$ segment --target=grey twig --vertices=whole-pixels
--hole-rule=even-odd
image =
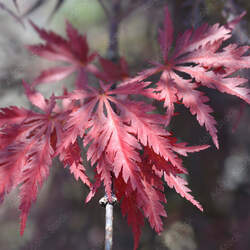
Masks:
[[[0,8],[4,10],[5,11],[10,15],[18,22],[25,28],[25,26],[21,18],[18,16],[11,10],[2,3],[0,1]]]
[[[201,3],[201,0],[195,0],[193,3],[192,14],[192,18],[191,22],[193,27],[197,26],[196,25],[200,20],[200,14],[199,7]]]
[[[113,205],[109,204],[107,204],[106,207],[106,217],[105,234],[105,250],[111,250],[112,248],[113,242],[112,238],[113,234]]]
[[[18,12],[20,12],[19,6],[17,2],[17,0],[13,0],[13,2]]]
[[[120,16],[120,21],[124,20],[125,19],[139,9],[149,10],[155,5],[159,3],[161,3],[162,0],[131,0],[133,1],[129,1],[125,8]]]
[[[112,0],[111,7],[111,14],[109,20],[109,47],[107,53],[107,58],[110,60],[114,61],[114,62],[118,60],[119,56],[118,47],[118,37],[120,21],[121,9],[121,1],[119,0]]]
[[[104,207],[105,207],[106,211],[106,216],[105,235],[105,250],[112,250],[113,240],[113,207],[116,203],[117,201],[117,197],[116,199],[115,195],[112,195],[112,199],[113,200],[109,201],[107,195],[106,195],[99,200],[99,204]]]
[[[103,0],[98,0],[99,3],[103,9],[108,19],[110,18],[110,12],[106,5],[104,4]]]

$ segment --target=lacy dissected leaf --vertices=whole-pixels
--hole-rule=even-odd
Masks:
[[[148,218],[150,224],[152,228],[154,228],[157,233],[161,232],[163,229],[163,222],[161,217],[167,217],[166,211],[165,210],[163,204],[167,202],[164,193],[164,187],[161,178],[154,173],[152,166],[148,164],[148,160],[146,157],[142,159],[141,167],[142,177],[142,182],[144,187],[145,195],[146,193],[146,198],[147,199],[143,200],[142,209],[146,218]],[[142,200],[139,192],[137,192],[138,194],[138,199]]]
[[[83,100],[88,99],[88,101],[81,106],[79,108],[79,105],[72,109],[67,121],[65,124],[64,128],[64,139],[59,147],[58,152],[63,150],[63,149],[68,147],[69,145],[74,144],[77,138],[77,136],[83,137],[84,133],[85,135],[85,130],[90,128],[92,123],[91,124],[91,119],[93,111],[98,102],[98,99],[94,98],[96,93],[96,91],[90,92],[83,90],[77,90],[77,91],[70,93],[68,97],[69,102],[71,102],[75,100]]]
[[[111,176],[112,170],[112,166],[106,156],[104,152],[99,159],[96,168],[97,173],[100,177],[100,179],[103,183],[105,188],[105,192],[110,202],[112,199],[112,193],[113,195],[112,186],[112,174]]]
[[[242,86],[249,81],[247,79],[240,77],[227,77],[227,75],[219,74],[214,73],[216,72],[210,71],[207,72],[204,68],[196,66],[195,68],[189,67],[183,67],[179,66],[177,69],[181,71],[185,70],[188,73],[194,77],[195,77],[196,81],[203,85],[207,87],[214,88],[220,91],[220,92],[229,94],[234,95],[244,100],[245,102],[250,103],[250,89]]]
[[[220,47],[220,40],[217,42],[211,43],[209,42],[203,46],[196,50],[182,57],[178,61],[178,63],[183,63],[194,62],[208,69],[213,69],[223,67],[227,70],[229,69],[233,71],[229,73],[232,73],[240,69],[249,68],[250,66],[250,56],[243,56],[249,50],[249,46],[239,46],[236,44],[230,44],[222,49],[222,51],[217,51]]]
[[[19,182],[21,184],[20,191],[19,196],[20,194],[20,204],[19,208],[21,211],[21,228],[20,230],[22,236],[25,228],[27,218],[32,202],[36,201],[37,194],[38,192],[38,188],[41,188],[44,182],[47,178],[49,174],[49,167],[51,163],[53,152],[53,150],[50,144],[50,140],[51,128],[48,128],[46,132],[46,137],[42,138],[34,144],[35,148],[31,149],[28,153],[28,158],[25,165],[23,167]]]
[[[60,66],[62,67],[57,67],[42,71],[38,77],[33,81],[32,85],[35,86],[40,83],[44,83],[55,82],[59,81],[65,78],[76,70],[74,66],[71,67],[67,66]]]
[[[182,162],[173,152],[171,148],[172,146],[170,142],[167,137],[170,134],[160,125],[164,123],[164,116],[149,114],[147,113],[153,110],[152,106],[141,103],[132,102],[119,100],[120,107],[124,114],[126,121],[130,122],[131,128],[130,126],[130,131],[135,134],[140,142],[143,146],[147,146],[147,145],[153,149],[155,153],[163,157],[166,161],[170,161],[177,169],[183,170],[182,166]],[[120,93],[119,88],[117,89],[118,93]]]
[[[163,56],[164,64],[154,63],[156,67],[144,71],[135,79],[145,79],[154,74],[161,72],[161,76],[155,91],[156,95],[150,97],[155,99],[164,101],[164,105],[167,109],[167,113],[165,125],[168,125],[174,113],[174,104],[180,101],[184,104],[197,119],[200,125],[204,125],[211,136],[216,147],[219,147],[217,135],[216,122],[211,114],[213,110],[208,104],[209,98],[196,88],[202,85],[219,90],[221,92],[237,96],[250,104],[250,90],[243,86],[248,80],[241,77],[231,77],[232,74],[243,68],[250,68],[250,57],[246,55],[250,47],[248,46],[239,46],[235,44],[230,44],[223,48],[222,43],[230,38],[233,30],[237,24],[245,14],[244,12],[233,20],[225,25],[216,24],[212,26],[205,24],[202,25],[195,30],[189,29],[178,37],[174,48],[172,50],[173,44],[173,27],[168,9],[165,9],[165,17],[164,26],[159,35],[159,41]]]
[[[161,217],[166,217],[166,213],[162,203],[166,203],[165,197],[163,193],[164,189],[160,178],[156,176],[152,175],[151,166],[146,164],[142,158],[142,164],[139,164],[141,169],[141,179],[142,189],[133,190],[129,180],[126,184],[120,174],[114,181],[115,193],[117,198],[121,203],[122,214],[127,217],[128,224],[132,227],[134,238],[134,249],[137,249],[141,232],[141,228],[144,223],[144,219],[143,214],[149,220],[150,224],[157,232],[161,232],[163,228],[163,223]]]
[[[211,114],[213,112],[212,108],[208,105],[206,104],[209,100],[209,98],[205,96],[203,92],[199,91],[196,89],[194,84],[188,80],[183,79],[176,74],[172,74],[173,78],[176,84],[177,94],[178,97],[187,108],[189,108],[192,115],[196,115],[196,117],[200,125],[202,126],[204,125],[212,137],[213,141],[217,148],[219,147],[218,142],[217,131],[216,126],[216,122],[214,118]]]
[[[42,110],[46,112],[46,110],[48,107],[48,106],[45,99],[42,94],[34,90],[36,89],[32,88],[31,87],[27,82],[23,81],[23,86],[25,90],[26,94],[27,97],[32,104]],[[52,106],[48,108],[51,109],[51,108],[53,109],[55,105],[55,101],[54,98],[51,98],[52,102],[51,103]]]
[[[202,211],[203,211],[203,209],[199,202],[195,200],[191,194],[188,193],[191,191],[186,185],[187,185],[187,182],[179,176],[175,174],[171,173],[164,173],[164,178],[170,188],[175,188],[176,192],[180,194],[181,196],[185,198]]]
[[[115,185],[114,191],[122,205],[121,204],[123,214],[127,216],[128,223],[132,226],[135,242],[135,248],[137,247],[143,221],[142,213],[149,221],[151,226],[157,232],[161,232],[163,228],[162,217],[166,217],[166,213],[163,205],[166,201],[164,194],[164,189],[162,179],[164,173],[174,173],[178,174],[187,172],[177,154],[185,156],[189,153],[206,149],[208,145],[187,147],[185,143],[178,143],[169,132],[164,129],[165,116],[152,113],[154,109],[152,105],[130,100],[129,96],[134,95],[146,95],[150,90],[148,82],[127,81],[126,83],[122,83],[113,90],[112,83],[105,85],[101,82],[99,90],[88,86],[86,90],[80,89],[67,95],[66,98],[73,101],[80,101],[81,103],[70,115],[64,127],[64,132],[62,145],[67,151],[76,140],[77,136],[83,137],[83,143],[87,150],[87,158],[95,168],[96,174],[96,181],[87,199],[88,202],[96,192],[99,187],[101,182],[103,182],[107,195],[111,198],[112,192],[111,186],[113,181]],[[176,188],[184,196],[194,203],[188,194],[189,190],[176,184]]]
[[[246,13],[247,12],[242,12],[242,14],[237,17],[236,18],[225,25],[214,24],[213,26],[210,26],[206,23],[203,24],[195,30],[191,29],[190,29],[186,31],[177,38],[176,45],[173,55],[174,60],[175,59],[180,56],[183,55],[188,52],[194,52],[195,50],[204,46],[207,44],[214,44],[219,48],[223,41],[228,40],[232,35],[232,31]]]
[[[94,165],[99,159],[103,154],[106,148],[112,134],[112,129],[109,125],[109,121],[103,113],[101,109],[101,105],[99,104],[98,108],[99,110],[98,115],[94,116],[92,120],[92,125],[90,129],[84,139],[84,144],[85,146],[89,145],[87,153],[87,159],[91,161],[91,164]]]
[[[141,210],[137,205],[137,198],[136,191],[131,189],[132,188],[129,182],[126,186],[126,184],[120,174],[120,176],[114,181],[115,193],[116,197],[120,202],[122,199],[121,208],[123,216],[127,216],[127,219],[128,223],[132,228],[133,233],[134,237],[134,250],[138,248],[139,241],[141,233],[141,229],[144,223],[144,218],[143,214]]]
[[[69,66],[65,66],[52,68],[41,72],[41,73],[35,80],[33,84],[38,84],[44,82],[51,82],[60,80],[66,77],[75,71],[83,67],[87,68],[88,64],[92,62],[96,55],[95,53],[89,54],[89,48],[86,37],[79,34],[77,30],[68,22],[66,22],[66,29],[68,40],[60,36],[53,32],[49,32],[36,26],[33,22],[30,22],[33,27],[39,35],[46,43],[37,45],[29,45],[28,48],[31,52],[39,56],[49,60],[66,62],[70,64]],[[93,65],[90,70],[95,71],[95,67]]]
[[[127,78],[129,78],[128,66],[126,60],[123,58],[119,59],[118,63],[115,63],[111,61],[101,57],[99,57],[99,61],[101,65],[104,72],[104,79],[105,79],[110,82],[112,81],[114,82],[124,80]]]
[[[52,155],[53,155],[53,151],[51,143],[51,135],[54,128],[53,123],[46,121],[45,117],[40,116],[35,117],[30,116],[21,124],[27,128],[22,130],[22,136],[19,136],[15,141],[11,140],[8,146],[6,142],[6,147],[1,149],[0,153],[3,157],[1,160],[0,174],[2,182],[0,187],[1,199],[3,199],[4,194],[9,192],[18,185],[21,184],[20,191],[21,226],[21,234],[23,233],[25,226],[27,215],[32,202],[36,199],[38,187],[41,187],[45,179],[47,178]],[[11,127],[9,129],[9,133],[11,136]],[[13,133],[17,133],[14,129]],[[3,128],[3,133],[6,131]],[[14,125],[12,129],[16,128]]]
[[[2,108],[0,114],[0,127],[2,127],[9,126],[9,125],[21,123],[21,122],[32,112],[23,108],[19,108],[15,106],[12,106],[7,108]]]
[[[170,76],[169,72],[164,71],[162,74],[160,79],[157,85],[157,91],[159,91],[158,97],[160,100],[164,100],[164,104],[163,104],[167,109],[167,114],[166,112],[167,117],[165,123],[166,126],[168,126],[172,117],[173,117],[174,113],[174,103],[176,103],[178,99],[177,98],[177,89],[176,89],[174,81]]]
[[[156,176],[161,177],[164,175],[164,179],[170,188],[174,187],[177,193],[178,193],[189,201],[202,211],[203,211],[202,207],[201,206],[198,201],[197,202],[189,192],[191,191],[190,189],[186,187],[187,183],[184,179],[177,175],[182,173],[174,167],[170,162],[164,163],[164,161],[149,148],[147,148],[144,154],[144,158],[148,159],[148,162],[153,165],[156,171]],[[193,152],[202,150],[207,148],[207,146],[203,145],[205,146],[200,146],[190,147],[190,151],[188,152]],[[188,147],[185,149],[188,150]]]
[[[27,150],[31,144],[27,144],[25,148],[23,144],[19,143],[20,144],[11,145],[6,148],[6,150],[1,150],[0,155],[1,155],[0,166],[0,177],[1,181],[0,186],[0,201],[1,203],[4,199],[5,194],[9,193],[10,191],[18,185],[22,167],[26,162],[26,154]]]
[[[60,152],[60,159],[63,163],[65,167],[68,166],[69,166],[70,171],[74,176],[77,181],[80,179],[81,181],[89,187],[90,187],[91,189],[92,185],[88,177],[85,172],[85,168],[84,168],[81,154],[81,150],[79,146],[77,141],[75,141],[74,144],[69,145],[66,149],[65,147],[64,150]]]
[[[41,188],[49,173],[49,167],[51,166],[52,158],[60,140],[62,129],[62,125],[63,115],[54,111],[56,107],[54,95],[50,100],[44,99],[41,94],[37,93],[24,83],[28,99],[41,110],[41,113],[37,113],[15,107],[7,108],[1,110],[1,115],[6,114],[5,118],[2,122],[0,132],[1,146],[0,153],[1,157],[0,164],[0,177],[1,181],[0,188],[0,200],[3,201],[5,194],[9,193],[15,187],[20,186],[19,189],[21,217],[21,234],[23,234],[28,213],[32,204],[36,199],[39,187]],[[13,118],[16,113],[16,119]]]
[[[113,168],[113,172],[116,178],[121,172],[123,178],[126,184],[130,180],[133,189],[138,188],[139,182],[139,169],[136,162],[140,162],[139,153],[136,151],[141,148],[140,145],[134,136],[130,134],[126,125],[120,120],[118,115],[114,112],[110,104],[107,100],[104,100],[105,105],[107,110],[108,121],[108,125],[112,131],[106,150],[107,154],[107,157],[112,164]]]

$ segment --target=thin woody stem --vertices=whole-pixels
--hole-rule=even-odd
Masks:
[[[1,9],[5,11],[10,15],[19,23],[23,26],[24,29],[25,27],[23,20],[10,9],[7,7],[6,6],[4,3],[0,2],[0,9]]]
[[[108,203],[106,206],[106,217],[105,234],[105,250],[110,250],[112,249],[113,241],[113,209],[113,205]]]
[[[105,235],[105,250],[112,250],[113,240],[113,207],[115,203],[116,205],[117,199],[114,194],[113,196],[112,194],[111,200],[110,202],[106,194],[105,196],[100,199],[99,204],[104,207],[105,207],[106,211],[106,216]]]
[[[118,45],[118,35],[120,22],[121,6],[121,1],[119,0],[112,0],[111,13],[109,20],[109,47],[107,53],[107,58],[110,60],[114,61],[114,62],[118,60],[119,56]]]
[[[102,6],[103,10],[105,13],[108,19],[110,18],[110,12],[106,5],[104,4],[103,0],[98,0],[99,4]]]

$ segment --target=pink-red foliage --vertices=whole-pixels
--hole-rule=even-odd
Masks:
[[[47,179],[53,158],[58,155],[64,166],[69,168],[76,180],[80,180],[91,189],[86,201],[92,198],[102,183],[110,201],[113,192],[121,204],[122,212],[133,229],[136,250],[145,216],[158,234],[163,230],[162,218],[167,216],[164,206],[166,199],[164,192],[164,182],[202,211],[202,206],[192,196],[185,180],[179,175],[188,173],[184,166],[180,156],[206,149],[209,145],[193,146],[178,142],[166,128],[174,114],[175,103],[183,103],[197,119],[201,126],[205,127],[212,137],[214,144],[219,147],[217,135],[216,122],[212,115],[213,110],[208,104],[209,98],[197,88],[201,85],[234,95],[250,104],[250,90],[242,86],[248,79],[230,75],[241,69],[250,67],[250,57],[244,55],[250,47],[231,44],[221,49],[222,42],[230,38],[234,27],[243,15],[223,26],[216,24],[212,26],[205,24],[195,30],[189,29],[177,38],[174,49],[173,27],[169,12],[166,7],[164,25],[159,34],[159,41],[163,57],[163,63],[154,63],[154,67],[144,71],[134,78],[130,78],[125,58],[116,63],[98,56],[102,70],[98,69],[93,63],[97,53],[90,54],[86,36],[82,36],[67,22],[67,40],[52,32],[48,32],[31,23],[35,30],[46,43],[44,44],[28,46],[29,50],[35,54],[49,60],[66,62],[68,64],[43,71],[31,85],[23,83],[29,101],[38,108],[36,112],[16,107],[2,108],[0,115],[0,156],[0,201],[4,201],[4,196],[14,188],[19,186],[20,196],[21,224],[21,234],[23,233],[28,213],[32,203],[36,200],[38,190]],[[71,92],[64,91],[63,95],[56,97],[52,95],[48,101],[35,89],[38,84],[60,80],[77,71],[77,79],[75,83],[75,89]],[[135,100],[137,95],[162,101],[167,110],[165,115],[156,114],[153,104]],[[87,148],[87,158],[95,172],[95,180],[89,180],[81,156],[81,145]],[[150,87],[151,82],[145,81],[148,77],[160,72],[161,74],[156,88]],[[94,85],[89,82],[88,77],[90,73],[100,80]],[[183,77],[183,71],[187,76]]]

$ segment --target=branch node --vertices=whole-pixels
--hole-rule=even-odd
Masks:
[[[99,204],[103,207],[106,207],[107,204],[114,205],[118,204],[117,203],[117,199],[115,195],[113,194],[112,193],[111,200],[110,202],[109,199],[107,195],[105,195],[99,200]]]

